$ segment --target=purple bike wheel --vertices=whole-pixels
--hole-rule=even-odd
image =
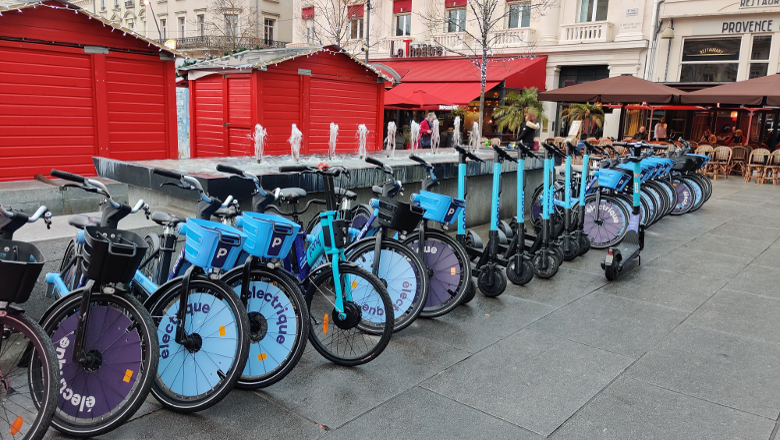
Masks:
[[[435,238],[426,238],[425,244],[423,264],[431,270],[430,279],[430,287],[427,300],[423,309],[437,308],[451,301],[453,297],[453,292],[457,292],[461,278],[461,272],[460,263],[454,251],[445,243]],[[408,245],[417,253],[419,246],[419,241],[414,241]]]
[[[694,201],[694,195],[687,183],[679,179],[674,179],[673,184],[675,191],[677,194],[677,203],[671,213],[673,215],[680,215],[689,211],[693,205]]]
[[[619,201],[604,197],[600,200],[598,208],[598,222],[596,219],[596,202],[595,197],[590,197],[586,200],[585,209],[583,230],[587,235],[593,248],[600,249],[606,248],[619,242],[626,233],[628,225],[628,215],[624,208]]]

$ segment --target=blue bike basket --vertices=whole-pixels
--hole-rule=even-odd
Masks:
[[[186,223],[186,233],[185,256],[188,261],[196,266],[204,268],[212,268],[233,267],[240,253],[245,236],[242,232],[234,227],[215,222],[199,219],[189,218]]]
[[[246,238],[243,246],[248,253],[256,257],[277,258],[282,258],[288,255],[301,226],[295,222],[279,216],[259,213],[244,212],[236,224],[242,227]]]
[[[426,211],[423,217],[428,220],[446,224],[453,224],[456,220],[458,216],[465,208],[465,200],[457,199],[444,195],[421,190],[416,196],[416,202]]]
[[[599,186],[603,188],[607,188],[619,190],[623,188],[628,182],[628,176],[624,180],[623,177],[627,175],[619,171],[604,168],[598,169],[598,180]],[[623,180],[621,183],[621,179]]]

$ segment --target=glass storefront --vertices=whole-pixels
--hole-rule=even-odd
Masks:
[[[704,39],[687,38],[684,42],[683,49],[680,82],[736,82],[739,67],[738,63],[740,55],[741,36],[736,38]]]

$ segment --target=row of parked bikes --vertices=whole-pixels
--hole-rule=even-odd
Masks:
[[[358,195],[336,184],[350,173],[344,166],[284,166],[279,172],[314,175],[323,181],[324,199],[309,198],[301,188],[265,189],[259,176],[221,164],[216,170],[255,184],[250,208],[239,206],[230,195],[224,201],[208,193],[197,178],[157,168],[150,177],[155,184],[178,187],[199,197],[197,213],[189,219],[150,209],[140,200],[134,206],[115,200],[100,181],[52,169],[51,175],[69,182],[64,186],[98,194],[106,200],[101,217],[71,216],[68,223],[78,230],[65,252],[59,271],[45,275],[49,293],[58,298],[35,323],[17,305],[28,300],[46,260],[33,244],[13,240],[14,231],[41,218],[50,226],[52,217],[44,206],[32,215],[0,206],[0,279],[4,284],[0,313],[4,331],[0,346],[0,391],[4,413],[0,420],[0,437],[40,439],[50,426],[72,436],[86,437],[109,433],[133,415],[150,393],[164,406],[178,412],[197,412],[218,403],[232,388],[259,389],[280,381],[296,366],[308,342],[327,360],[342,366],[358,366],[379,357],[394,333],[407,327],[419,317],[436,318],[471,300],[478,290],[492,298],[505,291],[508,279],[516,285],[554,276],[560,265],[594,248],[610,248],[604,265],[607,278],[615,278],[637,256],[643,245],[644,229],[666,215],[682,214],[699,208],[712,192],[708,179],[696,173],[707,159],[690,154],[688,144],[673,154],[654,144],[624,144],[631,154],[610,157],[608,149],[586,144],[561,149],[546,143],[540,153],[518,146],[516,153],[494,146],[490,233],[485,246],[476,232],[466,230],[465,205],[469,169],[484,160],[459,146],[458,198],[433,192],[438,183],[434,166],[417,156],[409,157],[427,171],[419,192],[404,201],[402,185],[391,167],[372,157],[365,160],[386,176],[368,204],[353,205]],[[499,220],[502,168],[506,162],[517,162],[517,215],[509,221]],[[530,229],[525,228],[525,160],[536,156],[544,161],[543,183],[533,194]],[[119,228],[120,220],[141,210],[162,228],[159,234],[140,235]],[[305,225],[301,217],[310,210],[320,211]],[[453,237],[442,227],[456,223],[458,233]],[[574,156],[582,155],[581,165],[572,165]]]

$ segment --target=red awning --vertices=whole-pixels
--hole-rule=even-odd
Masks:
[[[467,2],[467,0],[446,0],[445,3],[445,8],[452,8],[465,7]]]
[[[480,95],[481,87],[480,82],[456,82],[454,83],[403,83],[394,88],[390,91],[386,92],[386,103],[389,107],[391,104],[387,103],[388,95],[394,98],[393,102],[400,101],[395,98],[409,96],[417,90],[422,90],[429,95],[437,97],[460,106],[466,106],[472,101],[478,100]],[[487,82],[485,92],[497,86],[500,82]]]
[[[314,18],[314,7],[309,7],[307,8],[303,8],[302,11],[302,19],[306,20]]]
[[[395,14],[402,13],[411,12],[412,6],[412,0],[395,0],[393,4],[393,13]]]
[[[350,18],[363,17],[364,15],[364,5],[353,5],[348,8],[348,15]]]
[[[400,74],[402,83],[470,82],[480,83],[480,70],[467,59],[444,59],[398,58],[389,60],[379,61]],[[493,59],[488,66],[487,75],[487,82],[500,82],[506,80],[506,87],[519,89],[534,87],[540,90],[545,90],[546,68],[546,57],[536,57],[532,58],[505,58]]]

